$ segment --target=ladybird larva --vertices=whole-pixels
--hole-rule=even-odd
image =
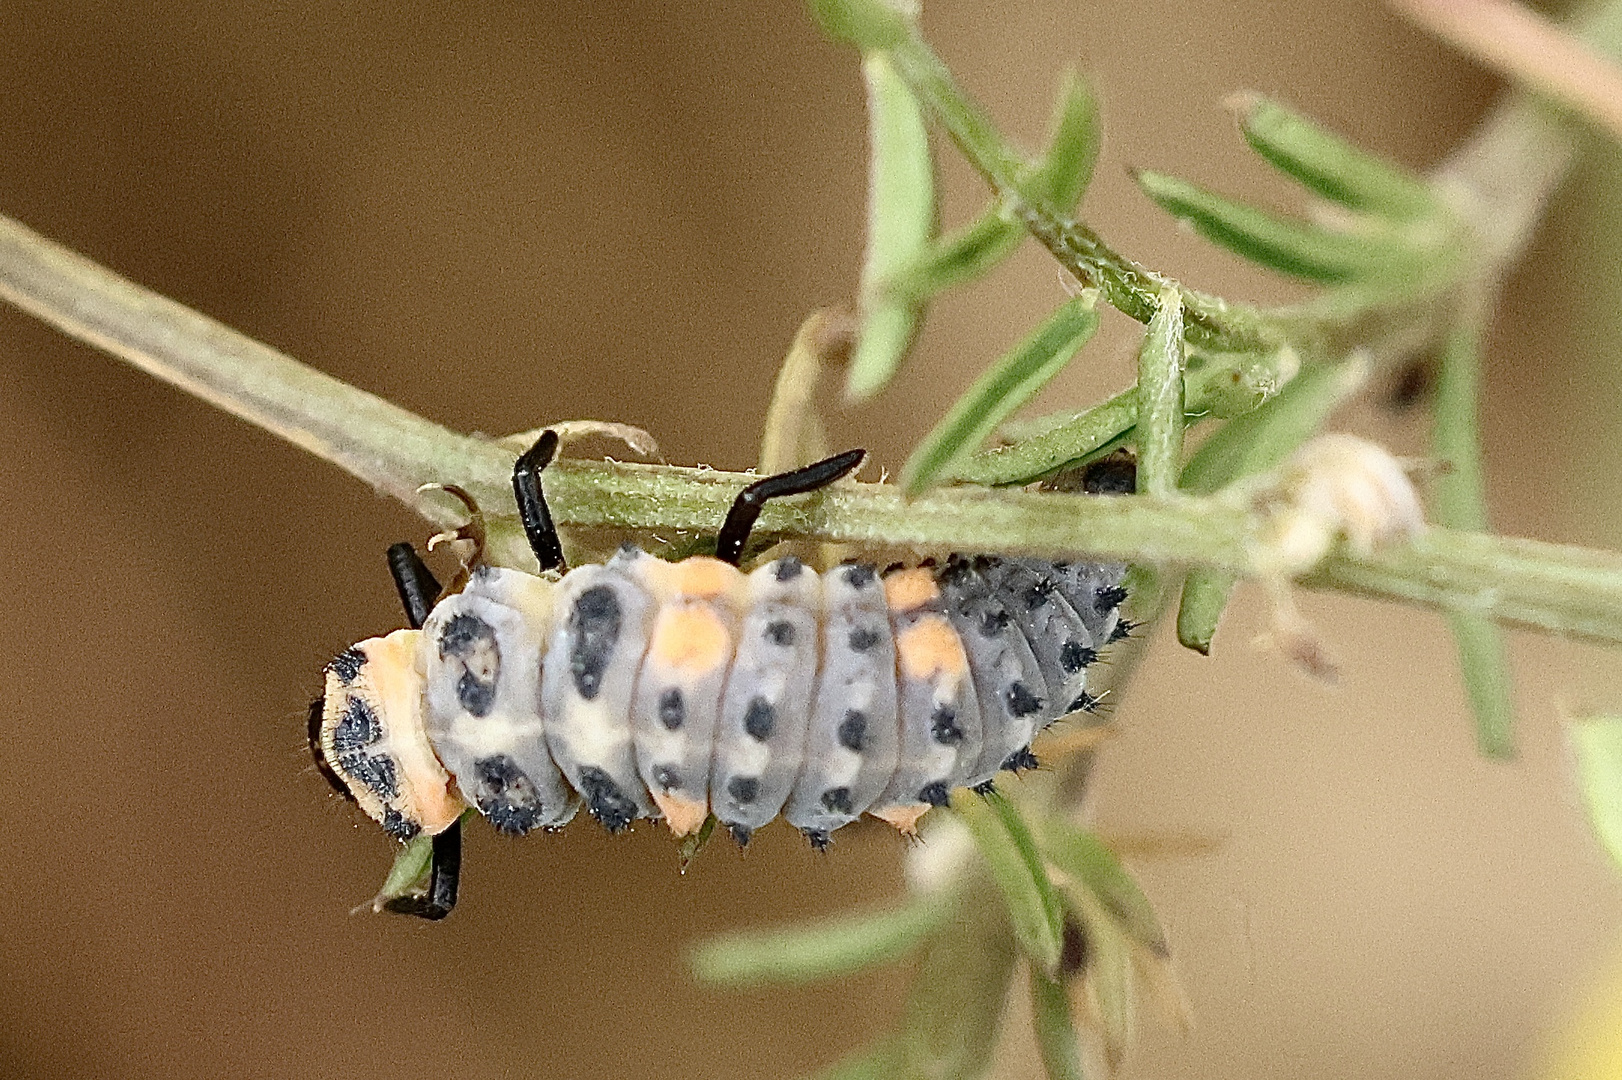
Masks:
[[[417,560],[390,557],[415,628],[360,642],[330,663],[311,741],[322,768],[397,839],[452,830],[464,805],[476,808],[498,831],[515,835],[562,826],[581,808],[612,832],[641,819],[663,819],[676,836],[694,832],[712,813],[740,844],[779,815],[821,849],[834,831],[866,813],[907,832],[956,788],[988,786],[1000,770],[1029,767],[1033,736],[1058,717],[1092,703],[1085,691],[1088,666],[1118,633],[1122,565],[954,556],[942,566],[905,568],[882,576],[871,565],[850,562],[820,573],[787,556],[744,573],[726,559],[700,556],[669,563],[628,544],[606,562],[543,576],[488,566],[476,567],[462,590],[421,611],[436,590],[401,569]],[[736,556],[764,499],[812,490],[854,470],[861,456],[856,452],[750,486],[722,530],[717,550]],[[521,503],[540,500],[537,475],[552,451],[539,443],[514,472]],[[551,529],[543,502],[526,508],[525,521]],[[555,550],[555,533],[534,543],[538,554]]]

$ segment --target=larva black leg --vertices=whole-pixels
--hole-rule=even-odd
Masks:
[[[411,629],[420,629],[438,598],[442,587],[409,543],[397,543],[387,550],[387,560]]]
[[[433,920],[443,919],[454,908],[458,891],[461,857],[461,823],[459,819],[433,839],[427,892],[420,896],[397,897],[384,905],[387,911]],[[442,590],[440,584],[409,543],[398,543],[388,549],[387,560],[411,629],[421,629]]]
[[[455,906],[457,899],[461,860],[461,820],[459,818],[446,829],[433,838],[431,859],[427,890],[424,894],[398,897],[387,902],[384,909],[394,913],[413,916],[435,921],[445,918]]]
[[[746,487],[736,498],[717,537],[716,557],[735,566],[739,563],[746,541],[766,502],[773,498],[808,493],[825,487],[854,472],[865,458],[865,450],[854,449],[790,472],[768,476]]]
[[[536,443],[516,461],[512,476],[512,483],[524,531],[542,571],[563,569],[565,564],[559,537],[542,492],[539,475],[553,459],[559,442],[556,432],[549,429],[542,432]]]

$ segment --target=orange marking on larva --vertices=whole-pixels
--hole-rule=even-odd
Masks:
[[[887,807],[869,812],[872,816],[889,824],[905,836],[916,837],[918,833],[917,824],[920,818],[932,808],[928,803],[913,803]]]
[[[731,638],[726,626],[714,610],[706,606],[684,605],[662,609],[656,622],[649,654],[652,660],[663,667],[700,674],[714,670],[726,662],[731,649]]]
[[[675,590],[683,595],[703,599],[719,597],[740,584],[741,574],[736,568],[717,559],[705,556],[694,556],[675,563],[672,583]]]
[[[939,597],[940,593],[932,572],[924,568],[916,568],[894,572],[884,579],[886,602],[890,610],[898,612],[911,611]]]
[[[908,679],[927,680],[939,675],[960,676],[966,671],[966,658],[962,644],[956,632],[944,616],[929,614],[897,634],[895,641],[903,675]]]
[[[684,798],[655,790],[651,793],[672,834],[679,838],[693,833],[701,826],[708,816],[708,807],[705,801]]]

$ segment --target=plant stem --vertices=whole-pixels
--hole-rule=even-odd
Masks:
[[[459,434],[299,362],[216,321],[126,279],[9,218],[0,216],[0,297],[74,337],[116,355],[151,374],[328,460],[443,527],[465,520],[465,508],[441,492],[416,492],[421,485],[454,476],[495,475],[510,471],[515,454],[491,442]]]
[[[1003,138],[977,103],[965,93],[926,43],[912,36],[892,48],[897,69],[946,129],[954,142],[1030,233],[1085,285],[1095,285],[1115,308],[1145,324],[1153,316],[1160,288],[1175,287],[1183,297],[1189,342],[1232,352],[1266,352],[1288,342],[1306,360],[1332,359],[1359,345],[1370,348],[1377,360],[1424,344],[1446,328],[1435,321],[1436,293],[1462,283],[1461,279],[1430,282],[1425,294],[1370,288],[1335,288],[1306,303],[1270,309],[1230,302],[1191,290],[1116,253],[1089,227],[1029,197],[1019,183],[1029,165]],[[1470,228],[1473,259],[1458,260],[1459,273],[1479,281],[1499,278],[1520,253],[1543,206],[1567,169],[1574,150],[1567,122],[1547,106],[1517,94],[1498,107],[1431,178]],[[1606,0],[1574,23],[1574,32],[1606,55],[1622,54],[1622,3]]]
[[[1019,183],[1029,165],[1006,142],[983,111],[961,89],[929,46],[914,36],[893,49],[896,67],[917,95],[936,114],[956,144],[1022,223],[1084,285],[1098,287],[1115,308],[1145,324],[1154,314],[1160,289],[1170,286],[1182,294],[1190,340],[1209,347],[1235,351],[1268,352],[1282,341],[1277,329],[1260,320],[1257,310],[1196,292],[1115,253],[1091,229],[1029,199]]]
[[[451,431],[308,367],[0,217],[0,295],[63,330],[294,442],[406,503],[439,527],[460,524],[466,512],[449,497],[416,492],[421,483],[458,483],[489,511],[493,536],[512,535],[511,450]],[[818,496],[769,504],[759,521],[762,534],[935,552],[974,551],[1064,558],[1084,554],[1153,564],[1207,567],[1247,577],[1255,572],[1261,518],[1223,498],[1090,497],[1018,490],[944,489],[908,499],[890,484],[843,484]],[[1437,529],[1414,542],[1364,559],[1337,552],[1307,577],[1308,586],[1345,590],[1622,644],[1622,554]],[[546,484],[555,519],[564,526],[608,527],[647,533],[712,532],[751,475],[700,469],[564,460],[548,469]],[[523,567],[522,543],[505,542],[486,552],[493,562]]]

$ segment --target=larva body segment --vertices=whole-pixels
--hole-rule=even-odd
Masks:
[[[922,567],[897,572],[885,578],[885,592],[896,647],[900,748],[896,772],[870,812],[906,832],[914,832],[917,819],[931,807],[946,804],[963,760],[977,760],[982,738],[980,710],[963,642],[947,615],[935,572]]]
[[[529,660],[542,668],[541,697],[537,703],[550,755],[595,819],[614,832],[624,828],[637,818],[652,816],[656,809],[650,792],[639,777],[632,737],[632,707],[639,676],[658,612],[653,595],[626,570],[630,559],[619,554],[607,564],[580,566],[559,581],[546,652]]]
[[[1030,745],[1038,724],[1052,718],[1048,703],[1058,700],[1048,683],[1056,669],[1041,664],[1013,612],[1024,605],[1025,597],[1000,589],[969,560],[954,560],[941,575],[943,591],[954,627],[965,644],[979,700],[985,736],[979,752],[955,786],[977,786],[993,778],[1015,752]]]
[[[943,567],[917,567],[879,577],[869,565],[849,564],[818,574],[791,558],[765,564],[747,575],[711,557],[666,562],[627,546],[605,564],[578,567],[555,579],[495,568],[476,569],[464,590],[436,605],[421,629],[362,642],[330,664],[317,732],[320,755],[369,813],[399,838],[447,829],[465,801],[507,834],[561,826],[581,807],[613,832],[640,818],[664,818],[677,835],[693,831],[712,813],[740,840],[780,815],[821,848],[832,832],[866,812],[910,833],[920,816],[960,787],[985,785],[1001,769],[1029,767],[1031,738],[1061,714],[1089,706],[1085,669],[1119,630],[1120,565],[954,557]]]
[[[883,589],[872,566],[852,563],[821,575],[824,607],[821,634],[821,660],[801,769],[782,816],[816,843],[825,843],[830,832],[853,821],[875,803],[895,771],[899,751],[895,646]]]
[[[711,779],[711,808],[720,823],[741,839],[779,815],[802,769],[817,671],[819,617],[822,607],[820,577],[791,558],[765,564],[749,575],[746,609],[725,690],[716,734]]]
[[[428,739],[465,798],[501,832],[517,835],[566,823],[576,811],[579,801],[548,750],[541,716],[541,666],[531,660],[543,653],[545,629],[550,625],[554,587],[542,579],[510,570],[484,568],[475,574],[467,589],[438,603],[423,626],[422,650],[425,655],[426,725]]]

